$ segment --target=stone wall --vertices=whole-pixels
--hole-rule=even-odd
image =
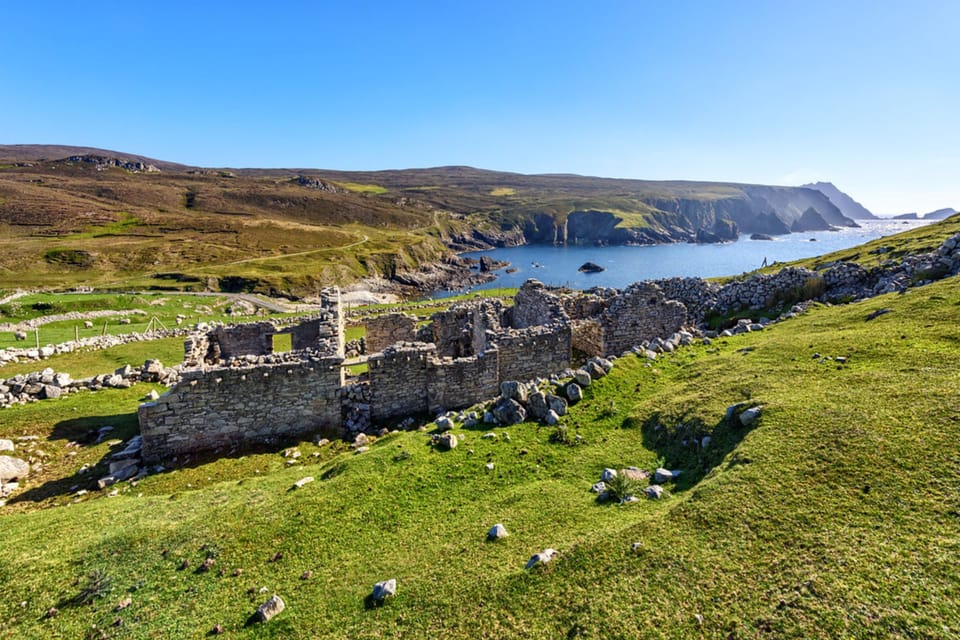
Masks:
[[[707,312],[715,306],[721,285],[695,277],[684,278],[677,277],[654,281],[661,289],[666,299],[681,301],[687,308],[688,321],[695,322],[702,321]]]
[[[496,343],[500,351],[499,359],[500,381],[511,380],[524,381],[545,376],[562,371],[570,366],[572,351],[571,328],[569,323],[557,323],[551,325],[531,327],[524,329],[508,330],[497,336]]]
[[[437,313],[432,316],[429,330],[432,342],[436,345],[439,356],[456,358],[477,355],[483,352],[491,335],[500,331],[503,324],[506,309],[499,300],[478,300],[452,305],[449,310]]]
[[[366,349],[368,353],[378,352],[398,342],[411,342],[416,341],[416,317],[401,313],[393,313],[367,319],[364,323],[366,331],[365,338]]]
[[[603,349],[603,333],[599,322],[592,319],[585,320],[576,320],[571,323],[571,343],[573,349],[589,356],[604,356]]]
[[[534,279],[529,279],[521,287],[515,296],[511,316],[510,326],[516,329],[520,329],[557,322],[564,322],[569,320],[560,297],[548,290],[544,284]]]
[[[658,285],[648,282],[632,284],[624,290],[598,319],[601,328],[603,344],[601,355],[618,355],[647,340],[659,337],[669,336],[678,331],[687,322],[687,310],[683,303],[673,300],[667,300]]]
[[[265,355],[273,352],[272,336],[276,333],[276,329],[271,322],[257,322],[227,326],[216,326],[210,331],[208,339],[211,347],[219,358],[225,359],[242,355]]]
[[[428,409],[432,414],[444,410],[464,408],[494,397],[499,393],[500,371],[499,350],[492,345],[482,354],[466,358],[451,359],[447,358],[431,358],[428,363],[427,389]]]
[[[369,390],[371,409],[371,419],[375,422],[426,412],[428,408],[427,386],[428,378],[428,359],[436,355],[436,346],[428,343],[398,343],[377,354],[369,356],[368,363]]]
[[[314,356],[292,361],[282,361],[243,367],[225,367],[184,371],[180,382],[156,401],[142,404],[138,411],[145,462],[151,462],[199,451],[243,446],[258,443],[274,443],[280,438],[301,436],[319,432],[337,433],[342,425],[339,391],[343,383],[342,358]]]

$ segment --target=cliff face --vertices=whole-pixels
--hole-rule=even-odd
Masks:
[[[861,219],[878,219],[875,215],[858,202],[845,193],[841,191],[833,184],[829,182],[817,182],[803,185],[803,187],[813,189],[821,192],[829,198],[832,203],[836,205],[845,216],[854,220]]]
[[[801,188],[754,186],[742,186],[740,192],[730,197],[711,198],[651,197],[640,200],[646,209],[643,214],[627,215],[595,208],[573,211],[564,216],[543,212],[521,216],[521,222],[503,226],[504,239],[516,240],[519,234],[524,242],[532,244],[608,245],[644,245],[675,242],[695,242],[704,243],[734,241],[742,234],[761,233],[771,235],[823,230],[838,226],[857,226],[855,222],[846,217],[821,192]]]

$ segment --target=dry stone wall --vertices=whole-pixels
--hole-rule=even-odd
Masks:
[[[606,311],[599,317],[602,339],[602,353],[597,355],[618,355],[645,341],[659,337],[672,335],[681,329],[687,321],[687,310],[683,303],[665,298],[661,289],[655,284],[647,282],[633,284],[627,287],[621,295],[615,298]]]
[[[560,297],[550,292],[543,283],[532,279],[526,281],[521,287],[515,297],[511,315],[510,326],[516,329],[520,329],[548,324],[556,322],[567,322],[569,318]]]
[[[428,371],[426,392],[428,400],[428,410],[432,413],[437,413],[447,409],[457,409],[473,405],[496,396],[499,390],[500,376],[500,351],[492,346],[482,354],[465,358],[452,359],[444,358],[431,358],[428,362]]]
[[[552,325],[531,327],[525,329],[511,330],[497,336],[496,340],[500,353],[500,381],[509,380],[523,381],[546,376],[562,371],[570,366],[572,351],[571,328],[569,323],[557,323]]]
[[[320,431],[339,432],[341,425],[341,409],[339,391],[343,384],[342,358],[315,355],[296,360],[253,365],[184,371],[178,384],[156,401],[142,404],[138,411],[145,461],[152,462],[197,451],[238,447],[257,442],[274,442],[283,437],[311,434]]]
[[[416,341],[416,317],[401,313],[391,313],[367,319],[364,323],[366,331],[365,340],[366,350],[371,353],[379,352],[390,346],[399,342],[411,342]]]
[[[371,419],[376,422],[404,416],[426,412],[428,408],[427,386],[428,380],[428,359],[436,354],[436,346],[430,343],[398,343],[377,354],[370,356],[368,363],[369,389],[371,409]]]

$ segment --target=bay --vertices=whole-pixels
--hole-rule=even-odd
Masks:
[[[535,278],[549,285],[564,286],[575,289],[586,289],[599,286],[621,288],[639,280],[675,277],[714,277],[736,275],[760,268],[764,263],[786,262],[825,254],[928,224],[924,221],[859,220],[860,228],[845,228],[835,231],[807,232],[776,236],[771,240],[752,240],[745,236],[732,243],[714,244],[693,244],[683,243],[646,246],[614,246],[604,247],[529,245],[463,253],[462,257],[477,258],[484,256],[509,263],[516,272],[507,274],[504,268],[496,271],[497,279],[469,290],[521,286],[527,279]],[[604,267],[605,271],[594,273],[580,273],[577,269],[588,260]],[[435,297],[442,297],[461,292],[441,292]]]

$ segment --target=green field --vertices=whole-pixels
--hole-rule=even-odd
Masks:
[[[530,424],[495,429],[497,440],[481,439],[484,429],[455,429],[467,440],[451,452],[435,452],[422,432],[399,433],[378,440],[366,455],[299,443],[303,461],[290,467],[277,449],[221,459],[202,458],[120,487],[116,498],[100,490],[73,497],[101,473],[110,443],[92,444],[89,432],[110,423],[120,439],[135,433],[135,407],[148,387],[83,394],[0,411],[0,438],[37,434],[45,465],[0,512],[4,542],[0,550],[0,637],[202,637],[220,623],[230,637],[320,638],[331,637],[595,638],[760,637],[954,637],[960,634],[960,572],[956,565],[959,468],[955,444],[960,396],[960,290],[955,279],[843,307],[816,307],[801,317],[755,333],[686,348],[652,363],[633,357],[618,360],[613,374],[593,384],[564,422],[584,440],[578,447],[552,442],[553,429]],[[589,489],[604,466],[683,469],[666,499],[626,505],[598,504]],[[738,401],[764,405],[760,423],[750,430],[724,421],[725,408]],[[244,626],[253,609],[275,592],[285,600],[288,609],[266,625]],[[397,577],[399,594],[382,607],[369,609],[363,603],[375,581]],[[524,571],[526,558],[547,546],[559,550],[558,559],[540,570]],[[486,529],[501,521],[512,535],[497,544],[484,541]],[[705,451],[689,443],[706,433],[714,439]],[[318,480],[293,492],[293,481],[310,474]],[[885,306],[894,310],[868,323],[865,316]],[[206,556],[216,560],[211,572],[196,572]],[[89,474],[77,474],[83,463],[102,465]],[[128,595],[133,603],[121,611],[113,610]],[[821,357],[847,356],[844,365]]]

